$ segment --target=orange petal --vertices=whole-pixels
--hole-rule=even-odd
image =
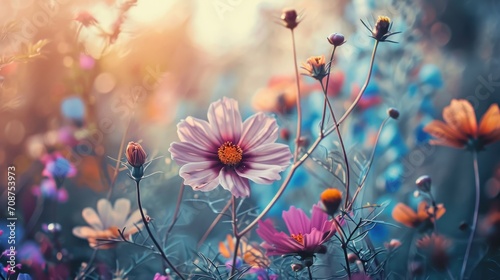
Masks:
[[[500,112],[498,104],[492,104],[482,118],[480,122],[478,134],[478,138],[480,138],[484,142],[488,142],[483,144],[485,145],[500,140]]]
[[[394,208],[392,214],[393,219],[398,222],[404,224],[405,226],[413,228],[414,227],[418,224],[418,220],[417,213],[412,209],[406,205],[402,203],[398,203]]]
[[[438,144],[449,145],[449,146],[461,148],[467,143],[468,137],[464,134],[457,131],[452,127],[440,121],[436,120],[432,121],[424,127],[424,131],[430,134],[439,140],[434,143]]]
[[[475,113],[473,108],[469,101],[463,99],[457,100],[455,99],[451,101],[451,104],[443,109],[443,118],[448,125],[452,126],[456,130],[465,134],[470,137],[477,137],[477,123]]]
[[[229,259],[231,256],[231,254],[224,243],[225,242],[219,242],[219,252],[224,258]]]
[[[421,201],[418,206],[418,209],[417,213],[418,219],[420,223],[424,221],[429,218],[428,207],[428,203],[425,201]]]

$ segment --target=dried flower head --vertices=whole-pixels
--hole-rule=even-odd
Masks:
[[[443,270],[447,268],[449,262],[448,249],[452,243],[448,239],[441,235],[433,234],[431,236],[427,235],[417,241],[417,247],[422,250],[427,254],[428,254],[430,258],[430,262],[432,266],[439,270]]]
[[[392,28],[392,23],[389,17],[385,16],[379,16],[373,28],[370,28],[365,22],[361,20],[361,21],[365,27],[369,30],[371,34],[370,37],[371,37],[380,42],[386,42],[397,43],[391,40],[387,40],[390,36],[401,33],[402,32],[390,32],[391,26]]]
[[[416,182],[415,182],[419,190],[426,193],[430,192],[431,188],[432,181],[430,176],[426,175],[424,175],[417,178]]]
[[[333,188],[329,188],[322,192],[320,196],[320,199],[322,203],[325,212],[331,216],[334,216],[336,212],[337,212],[342,201],[342,193],[337,189]]]
[[[300,23],[296,10],[292,9],[286,9],[284,10],[283,11],[281,17],[282,22],[285,27],[292,30]]]
[[[450,105],[443,109],[443,116],[444,122],[435,120],[429,123],[423,130],[438,139],[429,141],[431,144],[448,146],[458,148],[462,148],[466,147],[472,150],[482,150],[487,145],[500,140],[500,112],[498,104],[492,104],[482,118],[478,125],[476,120],[476,116],[473,107],[469,101],[462,99],[453,99]]]
[[[328,75],[328,68],[326,65],[325,58],[322,54],[322,56],[315,56],[308,58],[306,62],[302,64],[302,68],[307,71],[306,75],[310,76],[320,81],[322,81],[324,77]]]
[[[345,39],[344,35],[340,33],[331,33],[327,38],[328,42],[333,45],[333,46],[338,47],[342,45],[346,42]]]

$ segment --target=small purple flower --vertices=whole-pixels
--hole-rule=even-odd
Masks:
[[[32,191],[34,195],[38,197],[41,196],[44,198],[55,200],[61,203],[65,203],[68,199],[68,194],[65,188],[63,187],[58,189],[56,185],[56,182],[51,178],[45,178],[47,179],[43,179],[39,186],[34,187]]]
[[[225,189],[229,191],[236,197],[246,197],[250,195],[249,179],[258,184],[269,184],[281,178],[279,174],[289,166],[292,155],[287,145],[275,143],[278,137],[278,127],[275,119],[260,113],[255,114],[243,122],[239,110],[237,100],[224,98],[211,104],[208,111],[208,122],[200,119],[189,117],[179,123],[177,132],[181,142],[173,142],[169,150],[174,161],[181,166],[179,173],[184,180],[184,184],[189,185],[195,190],[204,191],[210,191],[216,188],[219,184]]]
[[[328,215],[323,211],[319,203],[313,206],[311,220],[307,217],[303,210],[298,209],[293,206],[287,211],[283,211],[282,217],[286,224],[290,235],[283,232],[278,232],[274,227],[271,220],[259,221],[259,226],[256,231],[259,236],[264,240],[262,247],[266,249],[268,256],[279,255],[295,254],[304,259],[312,257],[317,253],[325,253],[327,248],[323,245],[335,232],[335,222],[332,220],[328,220]]]
[[[72,177],[76,175],[76,170],[74,166],[65,158],[59,153],[52,154],[46,155],[42,158],[42,162],[46,165],[41,175],[51,178],[56,179],[64,179],[68,177]]]

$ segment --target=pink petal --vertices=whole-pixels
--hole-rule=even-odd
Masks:
[[[304,211],[293,206],[292,205],[288,211],[283,211],[282,217],[286,224],[290,234],[305,234],[311,232],[311,224],[309,219],[304,212]]]
[[[242,121],[238,106],[238,104],[236,100],[224,97],[220,100],[212,103],[209,108],[207,116],[208,120],[212,129],[216,135],[220,135],[223,141],[230,141],[234,144],[239,143],[242,127]]]
[[[265,243],[261,245],[267,250],[267,255],[277,255],[288,254],[301,251],[303,250],[302,245],[297,242],[285,233],[276,231],[270,219],[268,219],[263,222],[259,221],[258,227],[256,231],[257,233]]]
[[[170,146],[169,151],[173,160],[179,165],[201,161],[205,161],[212,160],[216,161],[218,159],[217,152],[217,148],[212,151],[205,150],[201,147],[189,142],[183,142],[179,143],[174,141]]]
[[[306,251],[313,252],[323,243],[323,232],[320,231],[315,228],[313,228],[309,234],[305,234],[303,235],[304,241],[304,248]]]
[[[255,163],[266,164],[270,166],[279,166],[283,171],[289,165],[292,157],[289,147],[283,144],[275,143],[271,143],[269,144],[265,144],[261,146],[255,148],[247,152],[244,151],[244,162],[250,164]]]
[[[245,151],[264,144],[273,143],[278,139],[278,127],[274,118],[269,117],[263,113],[257,113],[252,116],[246,120],[243,124],[243,129],[241,138],[239,144],[240,147]]]
[[[248,179],[239,176],[233,169],[229,168],[222,168],[220,172],[219,177],[220,183],[223,188],[229,191],[236,197],[248,197],[250,194],[250,188],[249,184]]]
[[[328,219],[328,214],[325,213],[321,208],[319,203],[315,205],[313,205],[311,219],[311,228],[315,228],[319,230],[324,232],[330,230],[330,228],[329,227],[325,228],[326,225],[327,227],[329,223],[325,223]]]
[[[184,180],[184,184],[191,186],[194,190],[205,191],[209,191],[214,189],[218,186],[219,182],[219,173],[220,167],[215,162],[209,161],[203,161],[199,162],[194,162],[186,164],[179,169],[179,174]]]
[[[238,175],[245,178],[249,179],[256,183],[261,184],[270,184],[277,180],[281,179],[281,176],[278,174],[283,170],[278,166],[273,166],[261,164],[248,164],[244,166],[246,167],[238,168],[235,170]]]
[[[177,126],[177,131],[179,138],[182,142],[188,142],[193,144],[203,150],[207,150],[208,151],[216,149],[223,143],[222,138],[218,135],[214,133],[209,123],[203,120],[191,117],[187,117],[186,119],[181,121]]]

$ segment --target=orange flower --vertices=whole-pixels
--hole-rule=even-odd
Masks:
[[[426,222],[434,222],[433,213],[434,215],[434,207],[429,207],[427,202],[421,201],[418,207],[418,211],[416,212],[408,206],[402,203],[398,203],[394,208],[392,214],[394,220],[405,225],[406,226],[412,228],[418,227]],[[447,211],[442,204],[438,204],[437,207],[436,218],[438,219]]]
[[[461,99],[458,100],[454,99],[449,106],[445,107],[443,111],[443,118],[445,122],[435,120],[428,124],[423,130],[438,139],[431,140],[431,144],[448,146],[458,148],[468,147],[476,150],[480,150],[485,146],[494,142],[500,140],[500,112],[498,104],[492,104],[482,118],[478,126],[476,116],[473,108],[469,101]]]
[[[255,247],[247,243],[243,238],[240,242],[240,247],[237,254],[240,258],[242,256],[243,261],[250,266],[254,268],[265,268],[269,266],[270,262],[268,258],[264,254],[264,253]],[[219,243],[219,252],[223,257],[227,259],[231,259],[235,249],[235,239],[228,234],[226,237],[226,243],[222,242]]]
[[[324,77],[328,75],[328,71],[325,60],[325,58],[322,54],[322,56],[313,56],[308,58],[306,62],[302,64],[302,68],[308,72],[305,74],[320,81],[322,81]]]

